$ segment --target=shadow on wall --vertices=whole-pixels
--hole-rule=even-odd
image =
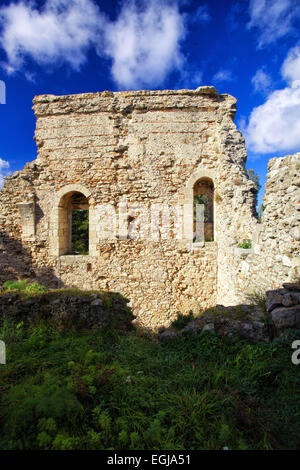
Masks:
[[[31,253],[29,249],[22,245],[21,241],[9,236],[6,232],[0,232],[0,286],[6,281],[9,280],[32,279],[49,288],[60,288],[65,287],[63,282],[55,275],[53,270],[50,266],[37,267],[33,265]]]
[[[44,213],[39,203],[39,199],[36,194],[35,196],[34,194],[35,215],[35,227],[37,227],[40,222],[44,217]]]

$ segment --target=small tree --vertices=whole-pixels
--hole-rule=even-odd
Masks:
[[[259,182],[259,175],[252,169],[248,169],[247,172],[249,179],[254,182],[256,186],[257,192],[260,190],[261,186]]]

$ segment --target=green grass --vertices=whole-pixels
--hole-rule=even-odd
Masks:
[[[179,449],[222,449],[225,445],[231,449],[297,449],[300,443],[300,383],[299,368],[291,363],[291,341],[300,337],[299,329],[288,338],[265,344],[251,344],[244,340],[220,338],[207,332],[194,336],[183,334],[177,341],[166,341],[162,345],[133,331],[125,334],[110,330],[81,333],[74,330],[61,332],[42,322],[36,327],[26,328],[22,322],[17,324],[7,320],[0,324],[0,338],[7,344],[7,366],[0,365],[0,449]]]
[[[4,293],[11,292],[15,292],[22,293],[29,296],[39,294],[45,293],[47,289],[43,286],[34,281],[35,282],[30,282],[26,279],[23,280],[17,281],[9,281],[11,280],[4,282],[4,283],[2,287]]]

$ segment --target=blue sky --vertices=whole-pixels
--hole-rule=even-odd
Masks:
[[[0,184],[4,175],[23,168],[25,163],[35,159],[37,150],[33,139],[35,120],[31,107],[33,96],[46,93],[66,94],[107,90],[196,88],[203,85],[214,85],[220,92],[234,95],[238,99],[235,123],[245,136],[248,155],[247,168],[253,168],[258,174],[263,188],[266,179],[267,163],[270,158],[300,151],[300,0],[177,0],[119,1],[73,0],[14,1],[0,1],[0,96],[0,103],[4,101],[3,82],[6,89],[5,104],[0,104]]]

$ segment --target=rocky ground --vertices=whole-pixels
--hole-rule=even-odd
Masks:
[[[70,329],[74,327],[78,329],[89,329],[107,327],[114,327],[120,330],[127,330],[132,329],[132,321],[134,317],[127,305],[129,301],[117,293],[109,292],[100,292],[81,291],[73,289],[59,289],[26,298],[23,294],[15,292],[0,293],[1,297],[0,306],[0,316],[4,319],[10,318],[15,321],[23,321],[33,325],[37,324],[42,320],[49,321],[63,329]]]
[[[270,341],[277,337],[282,335],[287,328],[296,328],[300,327],[300,283],[285,283],[282,289],[271,290],[266,292],[266,304],[258,305],[249,305],[227,306],[219,305],[203,312],[203,314],[194,318],[181,328],[177,328],[173,326],[160,333],[159,340],[163,341],[167,339],[175,339],[185,333],[197,334],[206,330],[212,333],[231,338],[238,336],[255,341]]]
[[[81,291],[74,289],[59,289],[28,297],[20,292],[0,292],[1,299],[0,306],[0,317],[7,319],[11,318],[15,322],[24,322],[34,325],[43,320],[49,321],[63,329],[75,328],[80,329],[87,329],[111,327],[126,331],[132,329],[134,324],[138,327],[137,321],[127,305],[129,301],[117,293],[100,291]],[[300,327],[300,283],[285,283],[281,289],[266,291],[266,301],[261,300],[259,305],[216,306],[206,310],[196,317],[192,315],[186,316],[181,315],[179,320],[173,322],[169,328],[159,331],[158,340],[175,339],[185,333],[196,334],[205,331],[230,338],[238,337],[245,338],[255,342],[268,342],[279,336],[283,335],[286,329]]]

